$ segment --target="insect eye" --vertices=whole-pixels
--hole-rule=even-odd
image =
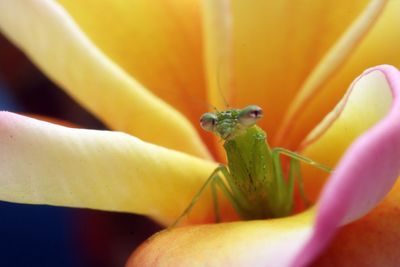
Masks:
[[[258,120],[263,117],[263,112],[261,108],[261,107],[255,105],[251,105],[241,110],[238,116],[238,119],[239,123],[245,126],[250,126],[255,124],[257,120]]]
[[[200,124],[203,129],[210,132],[214,131],[214,129],[217,123],[217,116],[213,113],[206,113],[202,115],[200,119]]]

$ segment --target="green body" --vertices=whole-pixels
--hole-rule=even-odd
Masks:
[[[239,205],[242,209],[241,216],[245,219],[257,219],[262,218],[275,217],[271,210],[268,199],[272,197],[270,193],[274,185],[273,179],[275,172],[272,160],[271,150],[266,142],[266,134],[256,125],[246,129],[244,133],[239,135],[232,139],[228,140],[223,144],[226,151],[228,163],[228,169],[231,176],[230,186],[236,199],[241,199]]]
[[[216,134],[225,140],[224,146],[228,161],[227,166],[221,165],[213,172],[182,214],[172,226],[176,225],[191,209],[207,186],[211,185],[213,195],[216,218],[218,222],[220,218],[216,189],[220,189],[228,199],[243,220],[283,217],[291,214],[293,207],[293,194],[296,180],[303,200],[307,204],[303,189],[300,166],[300,162],[312,165],[327,172],[332,171],[328,167],[296,153],[282,148],[269,148],[266,134],[255,122],[262,117],[262,109],[254,104],[243,109],[231,109],[220,112],[206,113],[201,117],[200,123],[203,128]],[[282,154],[287,156],[290,160],[287,167],[287,172],[283,171],[280,158]]]

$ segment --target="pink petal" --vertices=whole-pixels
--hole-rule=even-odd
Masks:
[[[376,206],[390,190],[398,177],[400,168],[400,73],[395,67],[384,65],[366,70],[361,77],[375,71],[379,71],[383,73],[391,89],[393,96],[392,108],[387,116],[359,138],[349,147],[337,166],[323,190],[318,206],[318,211],[313,233],[306,244],[296,257],[291,266],[304,266],[308,264],[325,248],[340,226],[353,221],[363,216]]]

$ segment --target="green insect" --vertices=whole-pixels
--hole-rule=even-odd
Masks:
[[[208,185],[211,185],[216,221],[220,222],[220,214],[217,197],[217,188],[221,189],[242,220],[248,220],[283,217],[291,214],[293,207],[293,191],[297,180],[299,190],[304,202],[308,202],[304,194],[303,185],[300,168],[300,162],[312,165],[326,172],[331,172],[330,168],[301,155],[283,148],[275,148],[271,149],[266,141],[266,133],[256,125],[257,121],[263,117],[263,111],[259,106],[251,105],[243,109],[230,109],[219,112],[209,112],[202,115],[200,121],[201,127],[207,131],[213,132],[223,139],[228,162],[227,166],[221,165],[215,169],[195,196],[189,205],[171,227],[176,226],[190,211]],[[290,158],[289,167],[286,179],[280,157],[281,153]]]

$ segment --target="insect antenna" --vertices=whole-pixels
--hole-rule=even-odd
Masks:
[[[226,109],[229,109],[230,107],[230,106],[223,92],[221,84],[221,76],[222,62],[220,62],[218,66],[217,77],[217,84],[218,90],[223,101]],[[217,109],[216,111],[218,111]]]

